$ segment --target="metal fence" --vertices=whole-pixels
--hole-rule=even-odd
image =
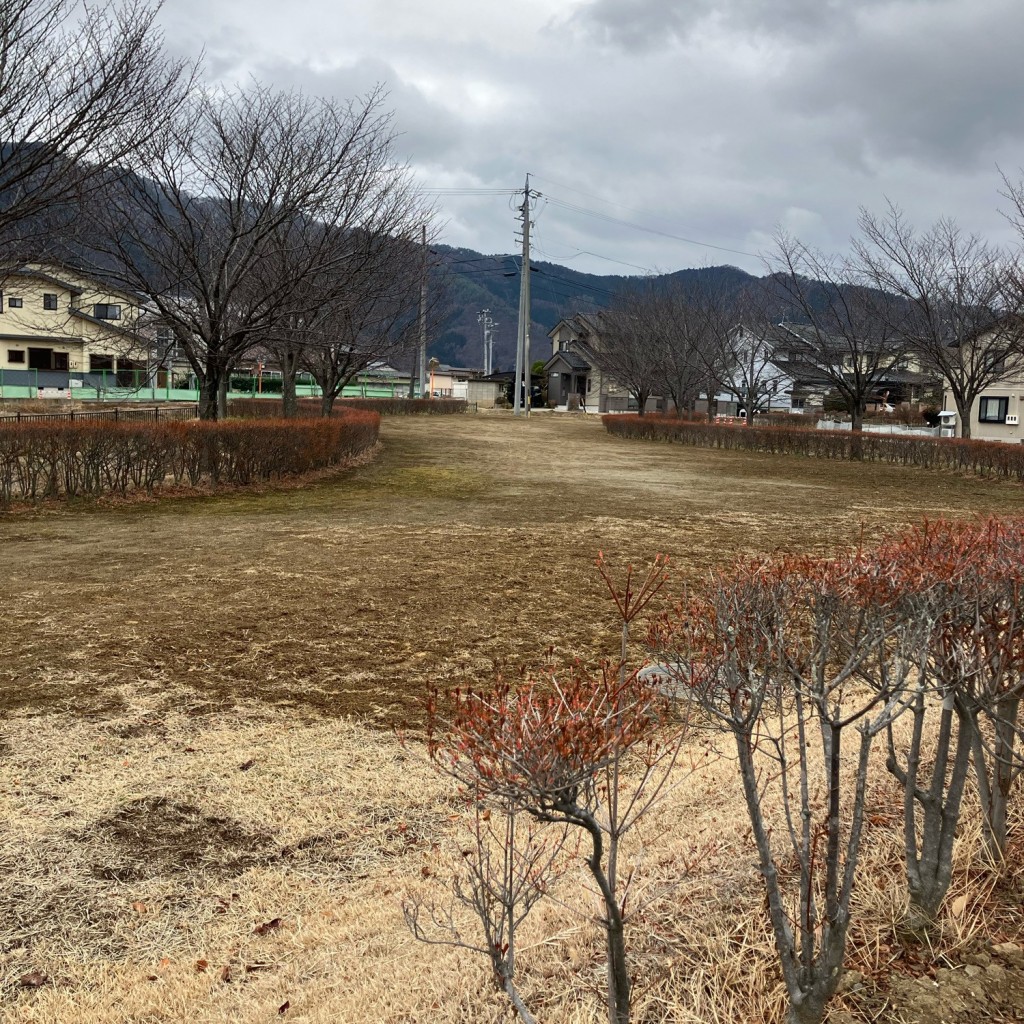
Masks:
[[[26,412],[0,413],[0,423],[45,422],[75,422],[87,420],[100,420],[118,422],[151,422],[184,421],[198,418],[198,406],[155,406],[148,408],[105,408],[93,410],[73,410],[66,412],[50,412],[30,413]]]

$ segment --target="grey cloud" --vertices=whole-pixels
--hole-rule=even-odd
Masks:
[[[1019,63],[1019,40],[1024,32],[1024,6],[978,5],[968,22],[944,22],[921,8],[906,8],[903,18],[891,18],[879,26],[866,19],[857,33],[829,40],[827,44],[805,53],[774,93],[780,103],[822,122],[822,138],[835,147],[856,145],[864,162],[880,168],[894,159],[909,159],[923,163],[939,161],[953,169],[992,166],[993,158],[1010,143],[1024,142],[1024,82]]]
[[[379,59],[366,58],[343,67],[321,70],[291,63],[265,63],[258,66],[256,76],[283,88],[298,88],[309,94],[343,100],[364,96],[379,86],[387,90],[386,104],[394,112],[395,128],[399,136],[398,149],[412,160],[429,162],[444,161],[461,146],[467,129],[450,110],[431,100],[416,86],[402,79],[393,66]]]
[[[890,195],[920,224],[947,213],[1001,241],[1007,230],[997,213],[995,161],[1014,170],[1024,132],[1024,77],[1018,74],[1014,44],[1024,33],[1024,5],[1012,0],[881,0],[591,0],[561,23],[548,20],[560,3],[524,3],[521,18],[530,24],[514,39],[490,28],[490,5],[477,5],[469,32],[460,31],[468,8],[438,2],[428,40],[396,16],[392,25],[354,0],[334,0],[329,12],[314,0],[286,15],[268,0],[177,0],[164,9],[178,44],[203,36],[213,77],[234,81],[251,74],[280,86],[348,98],[386,81],[399,132],[398,151],[409,158],[425,186],[467,184],[515,188],[531,170],[541,190],[581,206],[673,234],[755,253],[783,222],[823,249],[845,248],[861,203],[876,208]],[[757,272],[759,261],[654,235],[552,205],[540,213],[537,241],[578,268],[609,274],[625,268],[574,252],[581,248],[636,265],[666,269],[730,261]],[[498,253],[514,248],[515,221],[505,196],[441,199],[446,242]],[[614,207],[567,190],[566,185],[611,200]]]
[[[765,35],[778,38],[809,39],[822,33],[835,32],[849,25],[864,9],[885,4],[893,0],[691,0],[683,4],[676,0],[590,0],[569,18],[567,24],[600,44],[629,51],[640,51],[667,47],[688,40],[699,30],[724,31],[750,37]]]

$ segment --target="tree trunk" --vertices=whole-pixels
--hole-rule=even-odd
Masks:
[[[923,733],[923,707],[915,710],[914,748],[910,753],[906,773],[899,770],[892,752],[886,764],[905,788],[905,839],[908,885],[910,899],[905,925],[910,932],[928,932],[932,927],[950,885],[953,863],[952,851],[970,762],[973,724],[966,711],[954,705],[953,697],[949,694],[943,704],[931,782],[927,792],[920,793],[917,784],[921,737]],[[955,749],[951,762],[949,755],[954,720],[958,728]],[[919,817],[915,809],[919,802],[922,808]]]
[[[609,1024],[630,1024],[630,989],[631,985],[628,971],[623,923],[620,915],[616,913],[614,921],[609,921],[607,934],[608,956],[608,996]]]
[[[852,460],[859,461],[863,460],[863,446],[862,442],[864,409],[862,401],[858,400],[851,404],[851,440],[850,455]]]
[[[954,401],[957,411],[957,425],[955,433],[958,438],[971,439],[971,410],[973,403],[973,396],[960,396],[954,393]]]
[[[217,418],[222,419],[226,419],[228,415],[228,394],[230,382],[230,368],[219,381],[217,391]]]
[[[220,379],[213,367],[208,367],[206,373],[199,381],[199,415],[202,420],[217,420],[219,416]]]
[[[799,1001],[791,1001],[787,1014],[787,1024],[819,1024],[823,1019],[828,999],[807,995]]]
[[[292,351],[285,351],[280,356],[279,363],[282,374],[282,414],[285,419],[295,418],[298,414],[298,401],[296,387],[296,382],[298,362],[298,354]]]
[[[992,715],[995,724],[992,750],[986,753],[979,729],[974,729],[974,759],[982,805],[983,853],[992,864],[1001,865],[1005,859],[1007,849],[1008,803],[1015,775],[1015,752],[1017,723],[1020,701],[1018,697],[996,703]],[[991,760],[991,770],[986,769]]]
[[[603,922],[606,934],[607,972],[607,1003],[609,1024],[630,1024],[631,981],[629,975],[624,933],[624,922],[614,889],[614,876],[610,878],[604,864],[604,846],[601,828],[589,812],[573,807],[570,818],[583,827],[590,835],[592,846],[590,855],[585,862],[601,894],[605,915]]]

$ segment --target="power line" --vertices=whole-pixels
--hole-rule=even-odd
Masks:
[[[679,235],[598,212],[548,195],[542,196],[551,204],[569,211],[589,216],[602,221],[622,225],[630,228],[699,247],[712,249],[753,258],[760,258],[756,254]]]
[[[597,211],[545,194],[538,195],[546,201],[567,210],[608,222],[622,225],[651,234],[703,248],[759,259],[759,254],[680,235]],[[443,196],[495,195],[516,196],[522,190],[488,187],[454,187],[421,189],[424,194]],[[554,186],[631,213],[640,213],[641,211],[584,191],[573,186],[537,175],[533,176]],[[640,267],[580,249],[580,254],[590,255],[600,259],[606,259],[649,272],[649,268]]]
[[[638,265],[606,256],[589,250],[577,249],[575,253],[571,256],[558,256],[550,253],[543,249],[538,245],[535,250],[557,262],[562,261],[567,261],[575,259],[582,255],[586,255],[603,260],[642,271],[647,275],[651,275],[653,272],[651,268]]]

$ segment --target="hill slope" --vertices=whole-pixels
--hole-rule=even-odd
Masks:
[[[517,332],[521,258],[507,255],[486,256],[468,249],[437,246],[434,251],[441,256],[449,290],[450,316],[430,346],[430,352],[443,362],[463,366],[482,366],[482,329],[477,318],[481,310],[488,309],[497,326],[494,332],[494,368],[509,369],[514,363]],[[551,353],[547,334],[562,317],[579,312],[593,312],[609,306],[617,292],[640,280],[634,276],[586,274],[561,265],[534,260],[531,265],[531,352],[534,359],[545,358]],[[734,266],[681,270],[663,277],[688,283],[707,282],[730,291],[739,290],[756,278]]]

